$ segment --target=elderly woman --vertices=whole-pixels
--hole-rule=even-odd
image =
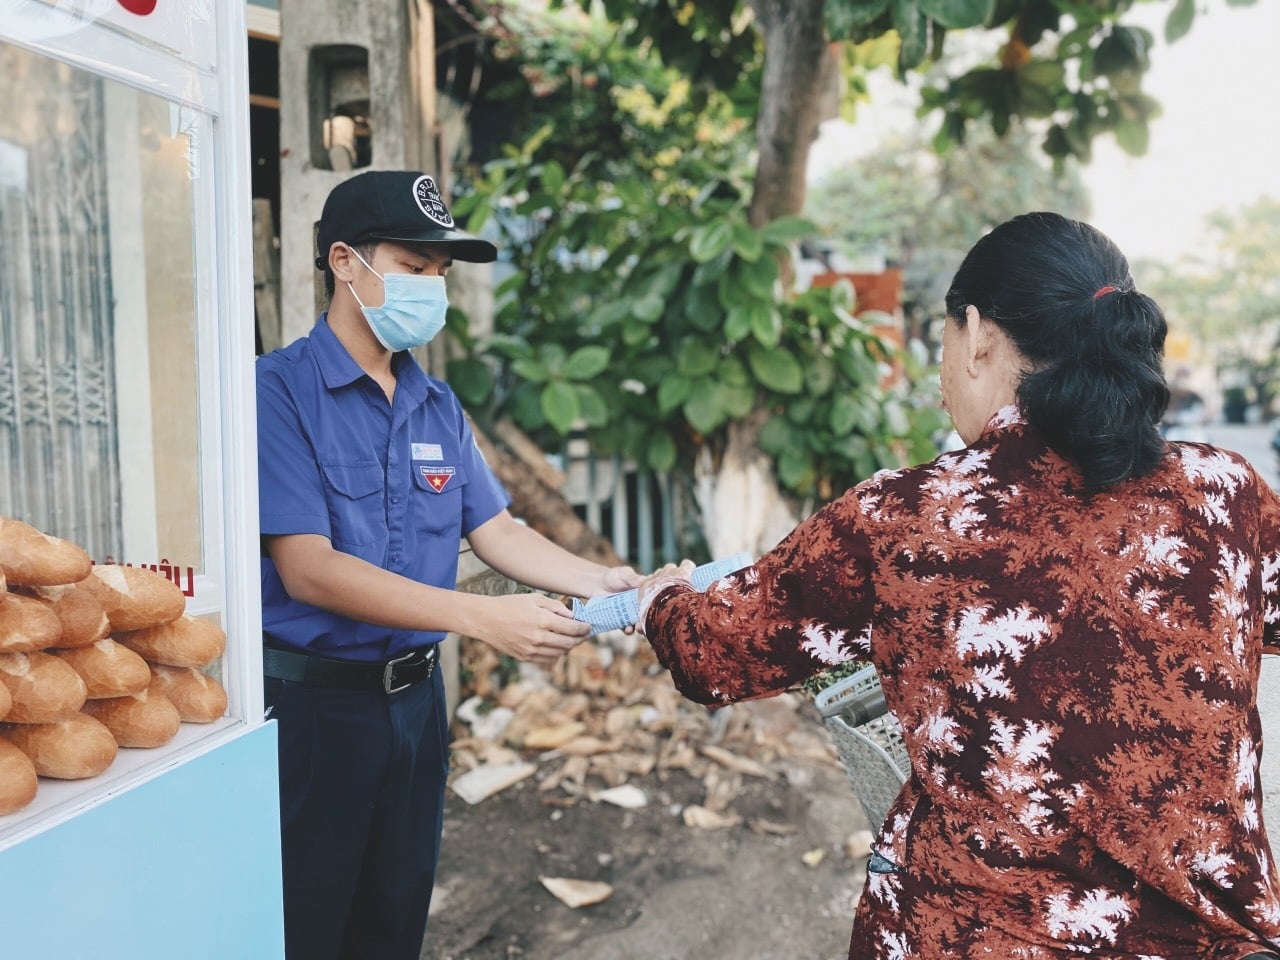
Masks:
[[[1255,698],[1262,650],[1280,641],[1280,500],[1239,455],[1198,444],[1165,443],[1158,428],[1169,396],[1160,366],[1167,324],[1155,302],[1135,290],[1126,260],[1109,240],[1089,225],[1038,212],[1012,219],[979,241],[964,259],[947,296],[941,383],[944,402],[966,447],[922,466],[875,475],[809,519],[760,561],[699,595],[681,579],[688,568],[664,567],[641,587],[643,629],[684,695],[712,705],[765,696],[844,660],[870,659],[903,730],[913,770],[878,835],[850,944],[850,960],[1091,957],[1223,960],[1273,956],[1280,943],[1280,886],[1261,818],[1261,726]]]

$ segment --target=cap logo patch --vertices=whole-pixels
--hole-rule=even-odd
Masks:
[[[438,188],[432,177],[427,174],[415,179],[412,190],[414,199],[418,207],[426,217],[435,223],[445,228],[453,228],[455,223],[445,204]]]

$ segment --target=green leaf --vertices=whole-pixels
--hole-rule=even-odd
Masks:
[[[646,342],[652,337],[652,328],[643,324],[632,324],[624,327],[622,331],[622,337],[624,344],[630,347],[637,347]]]
[[[733,224],[725,220],[720,220],[712,223],[702,225],[692,230],[689,247],[691,259],[700,264],[706,263],[728,250],[733,240]]]
[[[809,360],[807,372],[807,380],[809,393],[814,396],[821,397],[829,392],[834,383],[836,373],[835,364],[826,356],[821,354]]]
[[[774,258],[768,256],[751,265],[742,260],[735,274],[743,289],[751,296],[771,303],[774,298],[774,286],[778,279],[778,264]]]
[[[718,323],[723,313],[715,288],[711,286],[698,286],[690,285],[686,290],[684,298],[684,316],[696,329],[707,330],[713,329]]]
[[[992,12],[994,5],[993,0],[919,0],[920,10],[926,15],[946,27],[956,29],[970,28],[985,23]]]
[[[660,382],[657,395],[659,413],[666,414],[683,404],[690,392],[691,380],[685,375],[672,371],[665,375]]]
[[[695,287],[719,282],[721,276],[729,266],[733,258],[733,253],[731,249],[726,248],[718,255],[699,265],[694,271],[692,282]]]
[[[631,305],[631,314],[644,323],[654,323],[663,315],[665,308],[665,300],[651,294],[647,294],[633,301]]]
[[[889,0],[826,0],[823,10],[825,25],[829,36],[836,40],[850,39],[857,30],[873,22],[887,9]]]
[[[923,62],[928,50],[928,20],[920,8],[918,0],[893,0],[893,24],[901,40],[899,62],[902,69],[913,69]]]
[[[808,455],[800,452],[788,451],[777,460],[778,475],[785,487],[802,492],[812,485],[814,477],[814,470],[813,465]]]
[[[807,238],[815,234],[817,229],[813,222],[805,218],[793,216],[789,216],[776,219],[766,224],[758,231],[763,242],[767,244],[784,246]]]
[[[748,350],[748,363],[753,374],[760,383],[769,389],[781,394],[795,394],[801,391],[803,384],[802,368],[794,356],[782,348],[769,349],[753,342]]]
[[[586,325],[589,329],[605,329],[631,316],[633,304],[626,300],[620,299],[607,299],[596,307],[587,318]]]
[[[832,404],[829,419],[830,428],[837,437],[844,437],[852,431],[859,418],[859,408],[856,402],[850,397],[842,394],[836,397]]]
[[[726,317],[723,329],[724,336],[732,343],[736,343],[744,339],[751,333],[752,325],[751,321],[753,304],[746,304],[733,307]]]
[[[512,392],[507,401],[506,407],[519,425],[526,430],[538,430],[545,426],[547,421],[541,406],[538,387],[533,382],[525,382],[518,385]]]
[[[560,343],[548,342],[543,342],[539,349],[540,358],[550,377],[562,376],[567,358],[567,351]]]
[[[779,454],[791,444],[794,433],[794,429],[784,415],[774,415],[765,425],[761,432],[759,440],[761,449],[768,454],[775,456]]]
[[[751,331],[757,342],[766,347],[776,347],[781,340],[782,328],[782,318],[778,311],[770,305],[757,302],[751,316]]]
[[[692,384],[688,398],[683,406],[685,416],[689,423],[695,430],[704,435],[710,434],[725,421],[725,413],[721,406],[716,381],[704,378],[696,381]]]
[[[887,432],[892,436],[902,436],[910,433],[910,421],[906,411],[900,402],[893,400],[888,400],[882,408]]]
[[[522,337],[506,334],[496,333],[485,339],[484,350],[489,353],[495,353],[509,359],[532,358],[533,350],[530,344]]]
[[[487,364],[477,359],[467,358],[463,359],[450,360],[447,365],[447,377],[449,384],[465,404],[472,406],[480,406],[489,396],[494,384],[493,376]]]
[[[1195,0],[1178,0],[1168,17],[1165,24],[1165,38],[1168,43],[1175,42],[1188,33],[1192,27],[1196,12]]]
[[[1117,125],[1115,131],[1116,139],[1121,148],[1131,155],[1140,156],[1146,152],[1149,144],[1149,129],[1146,123],[1140,120],[1127,120],[1121,119]]]
[[[540,383],[547,381],[551,375],[543,363],[535,359],[522,357],[514,361],[511,368],[515,375],[525,380]]]
[[[602,427],[608,424],[610,419],[610,413],[607,403],[596,389],[588,385],[578,383],[575,387],[579,403],[582,418],[589,427]]]
[[[571,385],[560,381],[547,383],[542,391],[540,399],[541,408],[551,426],[562,435],[567,434],[582,413],[577,392]]]
[[[544,190],[553,195],[558,195],[564,186],[565,178],[565,171],[561,164],[554,160],[550,160],[542,166],[542,185]]]
[[[677,450],[674,439],[667,432],[656,432],[650,436],[645,459],[650,469],[658,473],[665,473],[671,471],[676,462]]]
[[[720,358],[719,347],[715,342],[688,337],[680,342],[676,358],[677,370],[687,377],[697,377],[706,375],[714,370]]]
[[[567,379],[574,380],[588,380],[602,373],[608,366],[611,355],[607,347],[596,345],[588,345],[575,350],[569,357],[565,365],[564,374]]]
[[[755,407],[756,397],[756,392],[754,388],[748,385],[729,384],[721,380],[719,387],[720,401],[723,409],[730,419],[740,419],[749,415]]]
[[[759,231],[748,225],[735,223],[733,227],[733,233],[732,248],[736,254],[744,260],[750,262],[756,262],[763,253],[764,241]]]

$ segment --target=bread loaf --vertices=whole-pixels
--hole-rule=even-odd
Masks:
[[[206,723],[215,721],[225,714],[228,702],[227,694],[221,684],[196,669],[153,664],[151,668],[153,677],[151,690],[160,692],[170,700],[178,710],[181,720],[185,722]]]
[[[181,720],[178,710],[166,696],[157,690],[146,690],[134,696],[86,701],[83,712],[104,724],[121,747],[154,748],[164,745],[178,733]]]
[[[200,618],[185,615],[172,622],[133,632],[116,634],[114,638],[137,653],[149,662],[182,667],[202,668],[223,654],[226,646],[226,635],[216,624]]]
[[[39,600],[11,593],[4,603],[0,605],[0,653],[20,653],[44,649],[54,645],[61,635],[62,627],[55,613]]]
[[[111,764],[118,752],[117,743],[108,729],[92,717],[76,712],[66,719],[50,724],[18,725],[7,728],[0,735],[19,748],[33,763],[36,773],[41,776],[59,779],[83,779],[99,775]]]
[[[108,635],[110,631],[110,624],[102,606],[91,591],[80,584],[34,588],[33,593],[36,598],[55,614],[60,623],[60,635],[56,643],[57,648],[64,649],[88,646]]]
[[[109,565],[96,565],[82,584],[93,593],[103,607],[110,622],[112,632],[139,630],[172,621],[182,615],[185,609],[185,596],[177,585],[159,574],[144,568]]]
[[[22,724],[45,724],[65,719],[78,711],[85,702],[87,690],[84,682],[70,666],[52,655],[40,652],[0,654],[0,682],[6,686],[13,701],[5,721]]]
[[[150,668],[139,655],[109,638],[105,638],[90,646],[69,650],[54,651],[54,655],[72,667],[85,683],[88,699],[100,699],[125,696],[138,693],[146,689],[151,680]]]
[[[47,535],[21,521],[0,518],[0,566],[9,582],[16,585],[35,586],[67,584],[82,580],[89,574],[91,563],[88,554],[80,547],[70,541]]]
[[[0,739],[0,817],[17,811],[28,805],[36,796],[38,786],[36,770],[30,758],[17,747],[8,741]]]

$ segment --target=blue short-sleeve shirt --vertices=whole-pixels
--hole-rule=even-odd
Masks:
[[[397,380],[393,404],[347,352],[322,316],[309,335],[257,360],[260,528],[263,535],[316,534],[329,538],[334,548],[421,583],[447,589],[455,588],[460,539],[507,507],[510,499],[483,459],[458,400],[446,384],[425,374],[408,352],[396,353],[391,364]],[[272,560],[263,551],[261,577],[264,634],[274,645],[353,660],[385,660],[442,640],[444,633],[392,629],[359,622],[289,598]]]

